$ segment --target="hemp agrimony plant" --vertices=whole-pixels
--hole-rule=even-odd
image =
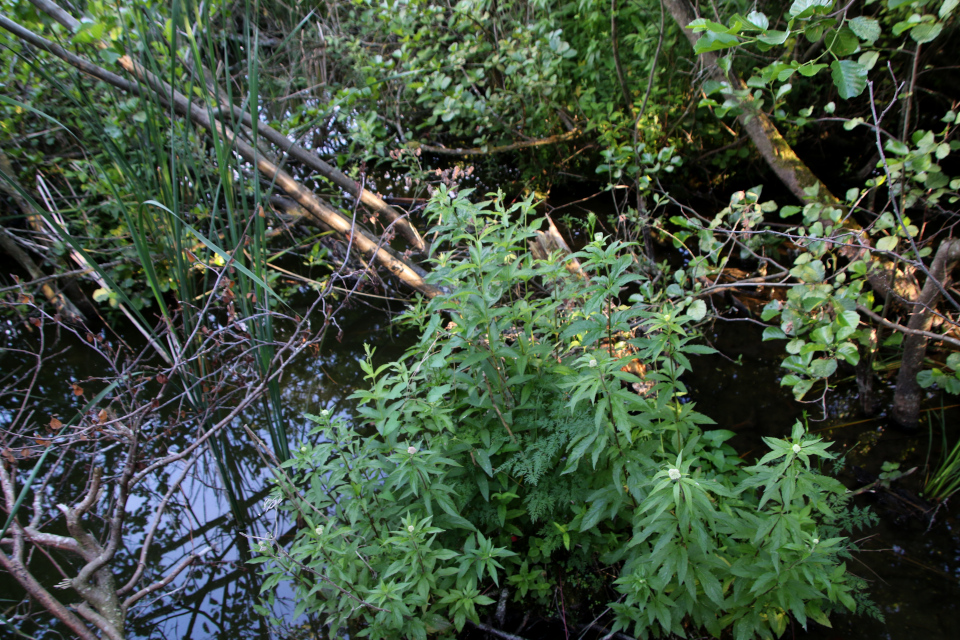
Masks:
[[[356,392],[361,425],[317,415],[311,441],[278,471],[276,493],[303,525],[288,548],[266,547],[261,557],[266,597],[280,580],[290,581],[298,593],[298,612],[312,612],[328,626],[329,634],[376,638],[448,637],[493,611],[496,599],[510,600],[545,616],[556,615],[550,603],[557,593],[609,609],[606,625],[644,638],[699,628],[718,636],[731,627],[736,638],[779,637],[790,618],[827,624],[830,611],[857,608],[858,581],[841,561],[852,545],[838,533],[845,489],[837,480],[819,474],[817,461],[834,456],[798,422],[789,439],[765,438],[770,451],[754,464],[744,465],[727,442],[732,432],[703,429],[712,423],[690,400],[682,378],[691,366],[689,356],[713,351],[699,344],[696,325],[707,313],[703,301],[668,294],[636,272],[626,244],[598,236],[578,254],[578,275],[566,270],[563,256],[537,261],[525,250],[538,225],[529,221],[530,203],[472,205],[467,189],[454,196],[441,187],[431,204],[436,236],[432,281],[446,293],[414,304],[404,318],[422,337],[403,359],[374,368],[370,358],[364,365],[370,388]]]

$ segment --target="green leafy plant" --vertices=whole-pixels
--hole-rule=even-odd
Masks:
[[[960,439],[951,447],[947,438],[946,419],[942,409],[939,415],[941,430],[941,461],[930,471],[924,486],[924,495],[929,499],[939,501],[947,500],[960,489]],[[930,438],[932,446],[933,439],[932,424],[931,427]]]
[[[437,234],[433,281],[447,293],[416,304],[405,316],[422,337],[403,359],[378,366],[364,362],[370,388],[356,392],[362,428],[328,415],[314,417],[313,439],[278,470],[276,493],[305,524],[288,548],[264,539],[259,559],[267,599],[279,580],[292,580],[299,595],[297,612],[314,612],[329,624],[331,637],[346,630],[371,638],[423,637],[434,632],[448,635],[479,619],[479,609],[493,604],[492,589],[507,587],[515,600],[534,606],[555,589],[616,589],[612,627],[644,638],[701,627],[716,636],[731,628],[737,638],[780,636],[791,617],[827,624],[830,611],[856,608],[860,583],[841,560],[853,546],[839,533],[845,490],[838,481],[818,473],[817,460],[834,458],[825,444],[796,423],[788,439],[764,438],[770,451],[754,464],[745,466],[727,443],[733,432],[702,429],[713,422],[695,409],[682,379],[692,356],[713,351],[699,344],[695,325],[706,316],[706,304],[689,296],[672,297],[633,270],[628,245],[599,235],[577,254],[584,277],[569,274],[562,256],[543,262],[522,251],[538,225],[529,221],[530,204],[473,206],[465,189],[454,197],[441,187],[431,203]],[[636,357],[647,366],[644,378],[626,366]]]

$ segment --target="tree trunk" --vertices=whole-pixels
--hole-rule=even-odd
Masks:
[[[838,205],[838,200],[795,153],[767,116],[753,105],[754,99],[749,95],[741,100],[741,105],[746,111],[739,119],[742,125],[763,158],[787,188],[802,202],[825,202]],[[699,36],[685,27],[697,18],[686,0],[663,0],[666,7],[693,47]],[[726,75],[717,63],[717,55],[711,51],[700,55],[703,65],[712,78],[720,82],[728,83],[732,90],[740,90],[744,88],[742,81],[733,73]],[[807,194],[803,189],[819,185],[819,195],[814,198]]]
[[[907,428],[915,428],[919,420],[919,410],[922,390],[917,381],[917,375],[920,371],[924,361],[928,339],[925,335],[907,333],[904,340],[904,351],[895,392],[892,417],[897,424]],[[948,239],[940,245],[929,271],[931,277],[925,282],[908,324],[908,328],[917,331],[930,331],[933,319],[933,309],[941,296],[937,280],[945,289],[949,284],[950,272],[960,259],[960,239]]]

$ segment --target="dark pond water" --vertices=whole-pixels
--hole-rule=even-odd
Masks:
[[[953,628],[960,604],[960,525],[952,508],[940,509],[932,525],[910,509],[923,478],[926,456],[937,459],[940,427],[958,425],[956,409],[948,410],[942,421],[931,420],[935,448],[928,454],[929,432],[909,434],[889,429],[882,418],[867,420],[861,416],[855,386],[848,379],[829,395],[827,420],[818,404],[798,404],[780,385],[780,345],[760,342],[760,327],[734,314],[708,327],[705,335],[721,354],[697,358],[687,382],[698,409],[738,435],[734,444],[747,458],[762,451],[761,436],[785,436],[807,410],[811,428],[836,444],[834,450],[846,456],[840,478],[853,489],[872,481],[885,461],[902,463],[903,468],[919,466],[919,471],[899,485],[903,492],[858,495],[857,504],[872,507],[880,517],[879,525],[856,536],[862,551],[847,563],[850,569],[871,582],[871,593],[886,619],[884,623],[862,616],[835,616],[833,629],[788,630],[789,637],[826,638],[904,638],[917,633],[928,639],[957,637]],[[270,626],[253,611],[260,582],[244,561],[248,556],[247,545],[231,515],[214,466],[205,462],[195,469],[170,510],[150,561],[161,567],[171,566],[187,552],[209,548],[202,562],[152,599],[142,600],[131,616],[130,632],[138,638],[239,638],[271,636]],[[321,353],[303,358],[283,380],[282,394],[292,442],[300,441],[307,428],[301,413],[333,412],[351,416],[353,406],[348,397],[362,381],[360,366],[364,342],[376,345],[379,362],[398,357],[414,337],[400,332],[391,322],[390,310],[381,305],[355,307],[340,319],[342,338],[329,341]],[[41,394],[46,413],[65,415],[79,407],[69,385],[99,375],[82,342],[63,334],[57,342],[50,338],[55,353],[44,367]],[[227,434],[240,468],[242,502],[251,517],[247,534],[284,536],[291,524],[278,521],[264,503],[270,474],[240,430]],[[136,497],[142,507],[131,520],[124,565],[137,553],[150,508],[158,499],[157,486],[147,487]],[[2,347],[9,348],[37,338],[8,323],[4,328]],[[292,610],[291,593],[280,585],[274,613],[284,620]],[[559,629],[546,626],[523,633],[528,639],[556,637]],[[0,577],[0,601],[17,591],[7,575]],[[0,350],[0,366],[9,369],[17,364],[17,354]],[[186,434],[172,435],[170,447],[184,446]],[[8,420],[13,407],[1,406],[0,427]],[[305,625],[298,637],[315,637]],[[246,416],[255,425],[256,413]],[[599,637],[591,631],[585,637]]]

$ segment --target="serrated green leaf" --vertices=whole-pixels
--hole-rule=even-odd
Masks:
[[[584,516],[580,526],[580,532],[584,532],[594,528],[605,512],[608,502],[606,498],[600,498],[593,502],[590,508]]]
[[[868,71],[866,67],[857,62],[849,60],[836,60],[831,63],[831,75],[834,83],[838,90],[840,97],[844,99],[850,99],[859,96],[866,87],[866,83]]]
[[[475,449],[475,457],[478,463],[483,470],[489,477],[493,477],[493,468],[488,453],[482,449]]]
[[[911,38],[919,44],[929,43],[938,37],[942,31],[943,25],[940,23],[923,23],[911,29],[910,34]]]
[[[859,16],[849,21],[849,28],[861,39],[871,44],[878,39],[881,34],[881,28],[879,22],[873,18],[863,16]]]

